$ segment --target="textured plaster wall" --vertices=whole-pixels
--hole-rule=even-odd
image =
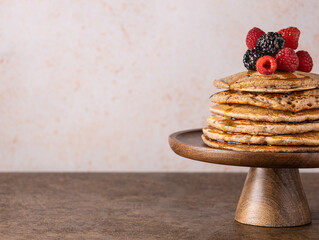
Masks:
[[[275,31],[292,25],[301,28],[300,49],[309,50],[315,61],[314,71],[319,71],[319,1],[272,1],[136,0],[112,0],[108,1],[88,0],[1,0],[0,5],[0,171],[242,171],[246,169],[206,164],[181,158],[172,153],[168,145],[167,138],[170,133],[178,130],[202,127],[209,112],[209,96],[216,91],[212,85],[212,80],[244,70],[241,57],[245,51],[245,35],[250,28],[258,26],[267,31]]]

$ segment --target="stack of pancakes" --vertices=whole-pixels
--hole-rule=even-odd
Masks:
[[[255,71],[250,71],[239,73],[213,82],[217,88],[225,88],[229,90],[212,95],[211,101],[218,104],[210,108],[211,115],[208,119],[209,126],[203,128],[203,133],[202,138],[205,144],[211,147],[241,151],[267,152],[304,152],[319,151],[319,74],[301,72],[287,73],[277,72],[271,75],[263,75]]]

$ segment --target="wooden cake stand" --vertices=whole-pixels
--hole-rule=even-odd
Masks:
[[[268,227],[290,227],[303,225],[311,223],[311,215],[308,204],[302,185],[298,168],[319,168],[319,152],[309,153],[304,152],[296,153],[267,153],[243,152],[211,148],[205,145],[201,138],[202,133],[201,129],[193,129],[174,133],[169,136],[169,143],[173,151],[179,155],[190,159],[219,164],[250,167],[237,207],[235,216],[235,220],[241,223],[252,225]]]

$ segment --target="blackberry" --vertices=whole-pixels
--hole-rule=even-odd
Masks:
[[[256,46],[260,48],[262,52],[266,55],[274,55],[278,53],[284,46],[286,41],[285,40],[282,36],[282,35],[276,32],[269,32],[266,34],[264,34],[258,38],[257,43],[256,41]]]
[[[259,58],[264,56],[264,55],[260,48],[256,47],[252,48],[254,49],[248,50],[247,50],[243,57],[243,62],[245,67],[249,70],[256,70],[256,63]]]

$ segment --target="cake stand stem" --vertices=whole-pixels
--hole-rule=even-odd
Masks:
[[[298,168],[250,168],[240,197],[235,216],[235,220],[241,223],[245,224],[268,227],[290,227],[303,225],[311,223],[311,216],[308,204],[302,185]]]

